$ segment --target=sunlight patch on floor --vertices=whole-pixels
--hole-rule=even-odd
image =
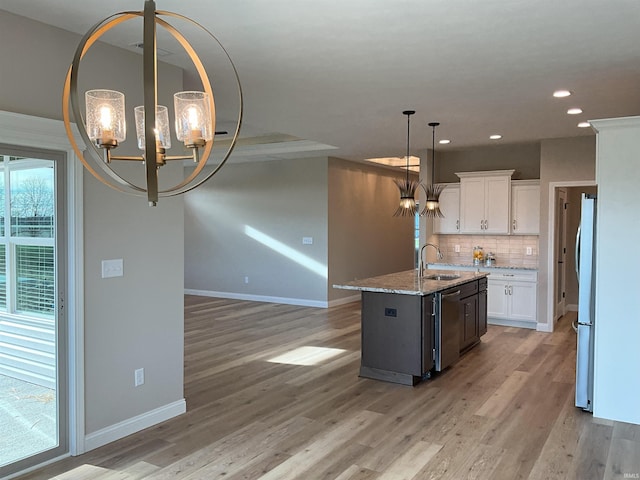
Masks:
[[[323,347],[303,346],[268,360],[266,361],[273,363],[277,363],[297,365],[306,365],[304,366],[316,365],[346,352],[346,350],[333,348]]]

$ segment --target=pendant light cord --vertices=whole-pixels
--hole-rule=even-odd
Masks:
[[[435,130],[435,126],[436,125],[432,126],[432,171],[431,184],[433,185],[435,182]]]
[[[410,113],[407,113],[407,138],[406,169],[406,180],[408,185],[409,179],[409,158],[410,146],[409,142],[410,130]]]
[[[432,127],[432,175],[430,180],[430,184],[433,185],[435,184],[435,128],[441,124],[438,122],[432,122],[427,125],[431,127]]]

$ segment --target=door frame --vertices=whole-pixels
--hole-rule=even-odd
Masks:
[[[67,361],[68,392],[69,452],[44,464],[51,463],[69,455],[77,455],[85,452],[84,357],[84,287],[83,230],[83,209],[82,205],[83,187],[83,173],[81,165],[66,135],[63,122],[59,120],[53,120],[10,112],[0,111],[0,143],[11,145],[59,151],[65,153],[66,173],[64,181],[66,188],[64,195],[67,212],[66,238],[67,242],[66,257],[67,281],[65,287],[66,292],[65,307],[67,311],[67,344],[68,348]],[[84,145],[74,124],[74,137],[82,149]]]
[[[557,243],[554,242],[554,252],[556,255],[556,259],[554,275],[554,306],[553,323],[566,313],[566,304],[564,296],[566,289],[566,274],[567,276],[566,261],[567,229],[567,202],[568,192],[567,187],[558,187],[556,191],[555,199],[557,203],[561,199],[561,195],[564,191],[564,201],[562,207],[562,231],[559,231],[561,218],[556,218],[556,223],[554,227],[555,233],[554,237]],[[558,286],[562,290],[563,294],[562,300],[558,303]],[[559,256],[562,256],[562,267],[558,268],[559,262]],[[559,270],[562,270],[562,279],[558,277]],[[564,249],[563,253],[558,252],[560,247]],[[561,281],[561,285],[557,284]]]
[[[576,181],[563,181],[549,182],[548,201],[548,219],[547,242],[547,304],[546,306],[547,310],[546,314],[547,322],[545,331],[550,332],[554,331],[555,322],[554,318],[555,298],[555,286],[554,279],[556,260],[556,253],[554,248],[555,236],[556,217],[555,213],[557,189],[565,187],[569,188],[572,187],[597,186],[596,180],[578,180]]]

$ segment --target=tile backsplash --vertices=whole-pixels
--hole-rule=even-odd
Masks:
[[[496,266],[505,265],[531,267],[538,267],[539,239],[538,235],[523,236],[491,235],[431,235],[428,241],[439,245],[441,251],[444,256],[443,262],[452,263],[471,264],[473,260],[473,247],[478,246],[483,248],[485,255],[491,251],[496,255]],[[433,249],[429,249],[428,261],[435,261]],[[527,248],[531,249],[531,255],[527,255]],[[459,246],[459,252],[456,252],[456,245]]]

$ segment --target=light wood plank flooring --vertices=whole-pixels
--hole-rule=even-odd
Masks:
[[[640,426],[597,420],[573,406],[576,337],[570,325],[572,313],[561,319],[553,335],[516,328],[491,326],[479,345],[448,370],[413,388],[358,377],[360,337],[360,303],[328,309],[321,309],[186,296],[185,301],[185,392],[188,408],[187,414],[85,454],[64,460],[21,478],[38,479],[255,479],[421,480],[426,479],[609,479],[640,478]],[[268,361],[302,347],[326,347],[336,355],[322,360],[318,353],[306,350],[295,358],[304,364],[320,358],[317,365],[295,365]]]

